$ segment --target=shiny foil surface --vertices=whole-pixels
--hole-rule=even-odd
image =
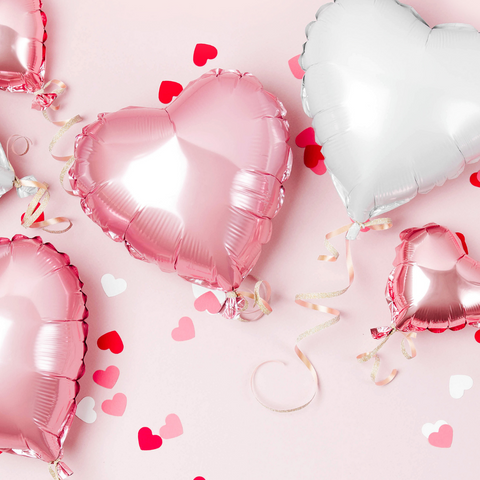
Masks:
[[[386,290],[386,297],[391,311],[393,326],[404,332],[429,330],[436,333],[444,332],[446,329],[459,330],[468,325],[479,326],[480,316],[480,265],[466,254],[457,235],[446,228],[435,224],[429,224],[423,227],[407,229],[400,234],[402,242],[396,249],[397,254],[394,263],[394,268],[389,277]]]
[[[176,272],[185,279],[207,287],[228,291],[237,288],[256,263],[263,244],[269,241],[272,230],[272,220],[282,205],[284,197],[283,183],[289,177],[292,159],[288,141],[288,125],[284,118],[286,112],[278,99],[264,89],[255,76],[235,71],[213,70],[189,84],[166,109],[131,107],[112,113],[101,114],[96,122],[84,128],[75,145],[75,161],[69,173],[74,193],[81,197],[81,205],[86,214],[113,240],[124,243],[134,257],[157,265],[165,272]]]
[[[51,463],[62,455],[62,446],[71,424],[76,410],[75,398],[79,389],[78,379],[84,374],[85,341],[88,327],[84,321],[87,317],[86,298],[82,291],[77,269],[71,265],[68,256],[58,252],[50,243],[43,243],[40,237],[30,238],[17,234],[12,240],[0,237],[0,451],[37,458]]]
[[[305,72],[302,91],[304,110],[313,120],[317,143],[321,144],[327,168],[351,219],[361,223],[395,208],[459,175],[467,164],[478,161],[480,152],[480,36],[473,26],[461,24],[445,24],[430,28],[412,8],[394,0],[339,0],[321,7],[316,20],[307,26],[307,39],[300,62]]]
[[[45,28],[47,19],[45,14],[41,10],[42,4],[41,0],[0,0],[0,90],[7,90],[13,92],[34,92],[42,87],[45,68],[45,43],[47,36]]]

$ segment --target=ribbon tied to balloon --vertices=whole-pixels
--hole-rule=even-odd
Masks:
[[[358,355],[358,361],[364,362],[375,356],[377,368],[379,363],[377,352],[395,332],[402,332],[410,344],[412,355],[407,354],[402,344],[402,350],[406,358],[414,358],[416,351],[410,339],[415,337],[417,333],[427,330],[434,333],[441,333],[447,330],[458,331],[468,325],[480,327],[480,264],[467,255],[460,239],[456,234],[445,227],[432,223],[420,228],[412,228],[405,230],[400,234],[401,244],[396,247],[396,257],[393,264],[394,268],[387,279],[386,298],[390,309],[392,322],[390,326],[380,327],[370,330],[374,339],[384,339],[374,351]],[[395,369],[386,380],[375,383],[383,385],[394,379],[396,373]],[[371,374],[374,381],[376,372]]]

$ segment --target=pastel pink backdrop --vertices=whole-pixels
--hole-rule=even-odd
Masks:
[[[272,315],[250,325],[195,311],[191,286],[183,280],[130,257],[121,244],[114,244],[82,212],[77,200],[63,193],[57,181],[60,166],[48,156],[47,146],[56,129],[30,108],[31,96],[0,92],[0,142],[17,133],[29,136],[35,143],[26,157],[12,159],[20,176],[31,174],[53,186],[48,215],[68,215],[76,226],[62,237],[42,233],[42,237],[70,256],[85,284],[90,314],[89,349],[79,398],[94,397],[97,420],[89,425],[76,418],[65,444],[65,461],[75,472],[73,479],[103,479],[158,478],[169,480],[225,480],[316,479],[349,480],[353,478],[422,479],[477,478],[475,462],[480,435],[480,422],[476,410],[480,397],[480,345],[474,341],[474,328],[434,335],[427,332],[416,339],[419,355],[408,363],[400,353],[399,338],[392,339],[382,351],[383,373],[396,366],[400,371],[396,380],[385,388],[376,388],[369,379],[370,365],[358,365],[354,356],[375,346],[368,329],[390,322],[384,291],[401,230],[433,221],[465,234],[472,259],[480,259],[480,226],[476,223],[480,190],[470,185],[469,177],[479,166],[470,166],[458,179],[392,212],[394,229],[363,234],[353,245],[357,279],[349,293],[327,304],[343,310],[340,324],[304,341],[301,346],[318,369],[322,390],[311,406],[295,414],[279,415],[266,410],[253,399],[248,382],[254,366],[270,358],[287,361],[287,367],[271,363],[258,373],[258,388],[263,397],[280,407],[298,404],[310,396],[312,386],[309,374],[292,352],[296,335],[328,318],[293,304],[295,293],[342,287],[347,281],[342,264],[321,264],[315,260],[323,250],[323,234],[349,221],[328,176],[317,176],[303,165],[303,151],[290,142],[294,152],[294,170],[286,186],[286,201],[275,222],[272,237],[253,272],[273,284]],[[300,106],[300,81],[291,74],[287,61],[301,52],[305,27],[323,1],[276,2],[247,0],[243,2],[120,0],[116,2],[44,0],[44,9],[48,16],[47,79],[58,78],[70,85],[57,119],[81,113],[86,120],[59,144],[57,154],[69,154],[74,134],[101,113],[132,105],[163,107],[156,98],[161,80],[173,80],[184,85],[215,66],[249,71],[285,103],[293,137],[311,124]],[[472,0],[413,0],[412,4],[431,25],[448,21],[470,23],[480,29],[480,7]],[[50,478],[44,463],[3,453],[0,457],[1,478],[24,480]],[[184,434],[166,440],[158,450],[140,451],[137,440],[138,429],[148,426],[156,436],[170,413],[179,416]],[[27,203],[11,193],[0,199],[1,237],[24,232],[18,221]],[[453,428],[453,444],[448,450],[431,446],[421,432],[422,425],[443,420]],[[126,348],[119,355],[97,349],[96,338],[111,330],[118,330]],[[458,400],[449,395],[449,378],[456,373],[472,376],[475,385]],[[99,280],[106,272],[127,281],[127,289],[118,296],[106,297]],[[219,56],[199,68],[191,60],[196,42],[215,45]],[[93,372],[116,365],[121,375],[112,390],[94,383]],[[120,392],[127,396],[127,407],[122,417],[105,414],[100,405]],[[174,341],[171,334],[182,317],[192,318],[196,336],[188,341]]]

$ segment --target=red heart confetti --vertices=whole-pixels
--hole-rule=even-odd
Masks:
[[[315,137],[315,133],[313,127],[309,127],[304,130],[298,134],[295,140],[296,145],[301,148],[305,148],[308,145],[316,145]]]
[[[197,298],[194,303],[194,308],[198,311],[203,311],[207,310],[209,313],[213,314],[218,313],[221,309],[221,305],[219,301],[213,292],[209,291]]]
[[[110,366],[105,370],[98,370],[94,372],[93,377],[93,381],[99,385],[105,388],[111,389],[114,387],[118,380],[120,373],[119,369],[115,366]]]
[[[479,344],[480,342],[480,330],[477,330],[475,333],[475,339]]]
[[[300,65],[299,62],[300,55],[297,55],[289,60],[288,63],[289,66],[291,71],[295,78],[300,79],[302,79],[304,75],[304,71]]]
[[[428,438],[428,442],[433,446],[441,448],[450,448],[453,440],[453,429],[449,424],[444,424],[439,428],[438,432],[434,432],[430,434]]]
[[[170,103],[174,97],[178,96],[182,92],[183,88],[181,84],[173,81],[163,81],[160,85],[158,97],[161,103],[166,104]]]
[[[318,175],[322,175],[326,173],[327,170],[325,165],[324,161],[319,161],[319,162],[316,167],[311,168],[311,171]]]
[[[195,479],[193,480],[205,480],[204,477],[202,477],[198,476],[200,477],[195,477]]]
[[[196,45],[193,56],[193,61],[196,66],[204,66],[207,62],[209,60],[215,59],[218,53],[217,49],[211,45],[200,43]]]
[[[45,220],[45,217],[43,211],[39,216],[37,220],[34,222],[41,222]],[[38,202],[34,210],[34,212],[36,212],[40,205]],[[25,216],[25,212],[21,217],[21,222],[23,222]]]
[[[304,164],[309,168],[313,168],[317,166],[319,162],[324,160],[324,156],[321,152],[321,147],[317,145],[306,145],[304,153]]]
[[[147,427],[144,427],[139,430],[138,435],[138,442],[141,450],[145,451],[149,450],[153,450],[157,449],[161,447],[163,442],[161,437],[157,435],[153,435],[151,429]]]
[[[480,181],[478,177],[478,173],[473,173],[470,177],[470,182],[473,186],[478,187],[480,188]]]
[[[101,350],[105,350],[109,349],[112,353],[117,354],[121,353],[123,351],[124,347],[122,340],[118,333],[115,331],[111,331],[101,336],[97,341],[98,346]]]
[[[466,254],[468,255],[469,251],[468,252],[468,247],[466,243],[465,237],[462,233],[458,232],[455,232],[457,236],[458,236],[461,241],[463,248]]]

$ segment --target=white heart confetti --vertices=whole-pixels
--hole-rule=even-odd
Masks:
[[[438,432],[441,426],[446,424],[448,423],[442,420],[438,420],[435,424],[427,423],[422,426],[422,434],[428,439],[431,434],[434,433]]]
[[[101,279],[101,283],[105,293],[109,297],[117,296],[122,293],[126,290],[127,286],[127,282],[123,279],[119,278],[117,279],[111,274],[105,274]]]
[[[95,404],[95,400],[91,397],[85,397],[78,403],[76,411],[76,415],[78,418],[86,423],[90,424],[95,422],[97,418],[97,414],[94,410]]]
[[[470,376],[466,375],[453,375],[450,377],[449,388],[450,394],[452,398],[457,399],[461,398],[464,394],[465,390],[469,390],[473,385],[473,380]]]

